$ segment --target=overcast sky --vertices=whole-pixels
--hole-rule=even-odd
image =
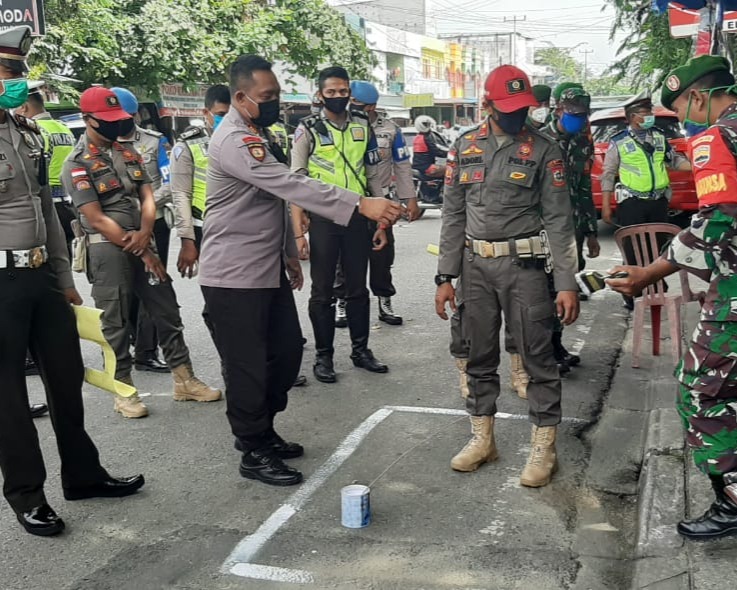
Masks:
[[[613,9],[608,6],[603,12],[604,1],[585,0],[490,0],[427,0],[428,10],[436,24],[438,33],[506,32],[513,30],[512,17],[518,17],[517,30],[521,33],[560,47],[572,47],[580,43],[585,42],[574,50],[573,54],[583,62],[584,55],[579,51],[592,50],[588,57],[589,67],[596,72],[602,71],[615,60],[617,42],[609,41],[609,32],[614,16]]]

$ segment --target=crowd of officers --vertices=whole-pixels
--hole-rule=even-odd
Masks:
[[[397,126],[375,110],[379,94],[370,83],[351,81],[344,67],[325,68],[318,77],[318,111],[299,122],[291,147],[279,118],[281,88],[269,62],[255,55],[240,56],[229,68],[230,86],[210,87],[205,100],[206,126],[187,129],[172,148],[161,134],[138,126],[136,97],[124,88],[91,87],[79,98],[86,129],[78,142],[48,116],[24,77],[31,30],[22,26],[0,33],[0,206],[0,379],[6,391],[0,398],[0,457],[5,495],[25,530],[36,535],[59,534],[65,525],[44,499],[45,470],[28,402],[23,366],[29,350],[44,382],[62,461],[62,484],[67,500],[131,495],[145,483],[142,475],[114,479],[101,466],[96,448],[84,430],[81,389],[84,370],[71,303],[80,304],[68,260],[91,281],[94,304],[102,310],[102,330],[116,357],[115,379],[132,386],[132,369],[172,372],[174,400],[214,402],[223,396],[195,376],[166,262],[172,227],[181,241],[177,270],[189,279],[198,274],[204,301],[203,316],[221,360],[229,422],[241,457],[240,475],[279,487],[301,483],[302,473],[284,462],[304,454],[302,445],[284,440],[274,429],[275,416],[287,408],[288,392],[298,380],[304,342],[292,291],[304,285],[299,258],[311,260],[309,315],[315,338],[314,377],[334,384],[335,299],[344,300],[354,366],[376,373],[389,371],[368,347],[370,307],[367,277],[369,265],[381,318],[393,318],[391,227],[401,215],[418,216],[407,147]],[[451,461],[452,469],[469,472],[499,457],[493,430],[500,387],[500,328],[505,324],[504,346],[511,356],[512,386],[528,403],[532,428],[530,453],[519,480],[526,487],[546,486],[557,469],[556,435],[561,418],[561,375],[581,361],[562,345],[562,327],[577,320],[580,298],[574,274],[584,267],[584,245],[592,258],[600,254],[591,190],[592,141],[588,121],[590,97],[578,83],[533,88],[521,69],[506,65],[494,69],[485,82],[483,122],[463,132],[448,152],[435,302],[438,315],[448,320],[447,305],[454,313],[451,351],[458,361],[473,436]],[[609,283],[629,297],[683,267],[712,282],[699,328],[677,373],[681,386],[680,409],[697,464],[711,477],[717,500],[703,517],[678,524],[681,535],[707,539],[737,530],[737,495],[730,497],[730,484],[737,484],[735,401],[735,263],[731,244],[737,232],[732,186],[737,185],[737,121],[734,79],[725,60],[707,55],[675,70],[665,83],[662,101],[693,127],[701,126],[689,149],[702,210],[651,267],[619,266],[628,275]],[[609,199],[616,197],[620,225],[662,220],[669,196],[666,166],[687,170],[692,164],[674,152],[655,126],[650,97],[642,94],[626,104],[627,129],[613,138],[603,166],[604,220],[612,221]],[[131,419],[149,412],[138,396],[115,396],[114,410]],[[390,198],[392,187],[405,206]]]

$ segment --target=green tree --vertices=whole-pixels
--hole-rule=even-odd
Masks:
[[[552,83],[557,83],[565,81],[578,81],[583,79],[583,65],[571,55],[572,49],[556,47],[539,48],[535,54],[535,62],[537,65],[546,66],[550,69],[553,75]]]
[[[634,86],[645,86],[654,89],[660,86],[670,70],[684,63],[690,55],[691,47],[691,39],[675,39],[671,37],[667,14],[656,14],[651,9],[651,2],[647,0],[605,0],[615,8],[615,18],[611,29],[610,40],[614,40],[616,32],[627,31],[627,35],[618,48],[617,56],[621,56],[610,69],[618,80],[629,79]]]
[[[621,80],[616,76],[612,74],[589,78],[586,83],[586,90],[593,96],[621,96],[636,93],[630,82],[626,80]]]
[[[46,0],[48,37],[36,43],[31,58],[34,73],[50,72],[67,75],[81,80],[85,87],[93,83],[134,86],[157,96],[160,83],[179,82],[186,84],[223,82],[227,65],[243,53],[257,53],[269,59],[284,62],[291,73],[313,78],[320,68],[331,63],[348,65],[354,77],[369,77],[375,61],[362,38],[346,24],[342,16],[320,0],[277,0],[272,7],[262,0],[79,0]]]

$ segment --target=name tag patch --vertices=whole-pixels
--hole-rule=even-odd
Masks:
[[[354,141],[364,141],[365,139],[365,130],[361,127],[352,127],[351,130],[351,135]]]

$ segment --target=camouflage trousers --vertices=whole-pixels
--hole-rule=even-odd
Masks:
[[[719,205],[702,208],[693,218],[691,226],[676,237],[670,245],[666,258],[672,263],[710,282],[702,308],[700,320],[693,334],[689,348],[674,372],[680,384],[677,402],[677,408],[687,432],[687,442],[691,448],[696,465],[705,474],[718,475],[737,470],[737,247],[735,235],[737,231],[737,208],[733,205]]]

